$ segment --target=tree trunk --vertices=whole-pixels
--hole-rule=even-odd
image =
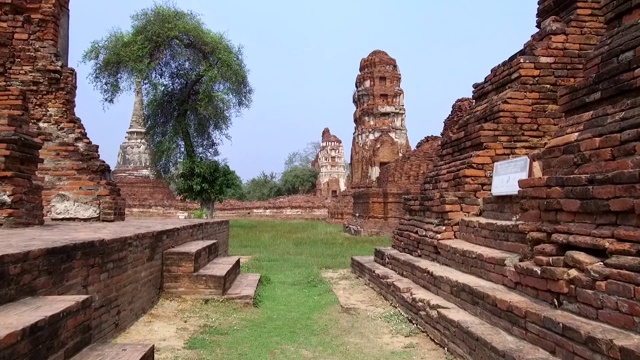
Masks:
[[[214,203],[213,201],[201,200],[200,203],[202,211],[203,210],[205,219],[212,219],[214,215]]]

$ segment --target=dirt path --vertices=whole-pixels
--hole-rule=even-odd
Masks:
[[[348,354],[362,354],[355,358],[370,359],[386,358],[383,354],[394,354],[393,359],[437,360],[453,359],[409,322],[383,298],[348,270],[322,271],[323,278],[329,282],[341,305],[324,314],[333,323],[332,334],[346,343]],[[163,298],[156,306],[115,341],[122,343],[153,343],[156,347],[156,360],[199,360],[206,359],[200,353],[186,349],[187,342],[193,336],[212,324],[236,327],[242,325],[237,321],[248,314],[243,313],[255,310],[236,307],[230,304],[220,303],[219,312],[202,312],[203,301],[174,298]]]
[[[375,353],[379,351],[403,351],[408,352],[408,357],[402,358],[419,360],[454,359],[406,319],[398,310],[393,307],[380,295],[368,286],[348,269],[339,270],[323,271],[322,275],[330,284],[340,303],[343,315],[337,317],[346,335],[345,339],[361,350],[365,354],[369,352]]]

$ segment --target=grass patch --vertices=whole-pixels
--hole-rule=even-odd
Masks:
[[[406,337],[412,337],[422,332],[412,323],[397,309],[391,310],[383,313],[379,316],[380,320],[381,320],[390,325],[392,333],[395,335],[398,335]]]
[[[212,318],[207,329],[189,340],[188,348],[205,359],[362,359],[405,359],[404,353],[389,353],[363,357],[362,351],[350,349],[340,337],[333,335],[336,324],[327,313],[339,304],[330,287],[320,274],[320,270],[346,268],[350,267],[350,257],[356,255],[372,255],[375,246],[390,246],[390,239],[386,237],[353,237],[343,234],[341,227],[320,222],[302,221],[278,221],[234,220],[231,224],[231,235],[230,250],[232,254],[253,256],[242,271],[261,273],[263,279],[256,298],[257,309],[244,310],[230,303],[210,302],[199,307],[197,311]]]

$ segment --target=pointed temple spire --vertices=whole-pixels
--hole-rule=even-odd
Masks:
[[[140,129],[145,130],[144,122],[143,103],[143,95],[142,84],[140,80],[137,80],[135,87],[135,95],[134,106],[131,118],[129,129]]]
[[[129,128],[126,135],[125,140],[121,145],[118,156],[118,161],[113,173],[113,177],[138,177],[153,178],[153,172],[151,166],[151,155],[146,136],[146,129],[144,123],[144,106],[142,85],[141,81],[136,81],[135,96],[134,105]]]

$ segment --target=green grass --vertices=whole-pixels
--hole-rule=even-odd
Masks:
[[[241,271],[246,272],[256,272],[262,274],[262,282],[257,295],[256,308],[247,310],[230,303],[209,302],[198,309],[202,316],[210,317],[212,321],[207,321],[211,326],[189,340],[187,348],[200,354],[203,359],[403,359],[407,353],[400,351],[366,357],[360,352],[350,350],[342,338],[344,334],[336,326],[336,309],[340,309],[338,302],[328,283],[321,277],[320,270],[325,269],[349,268],[352,255],[372,255],[375,246],[390,246],[390,239],[383,237],[351,237],[342,233],[341,227],[320,222],[302,221],[272,221],[236,220],[231,222],[230,253],[238,255],[249,255],[253,258]],[[399,313],[391,313],[384,319],[401,331],[408,331],[408,322],[399,319]]]

